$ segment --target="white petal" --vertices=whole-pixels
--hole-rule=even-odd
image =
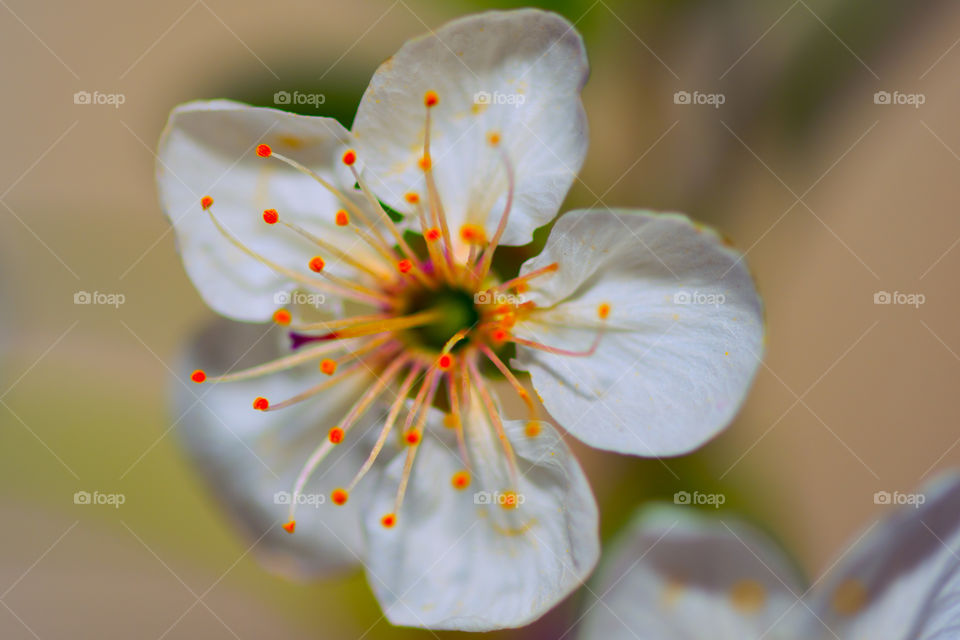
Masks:
[[[901,506],[891,517],[873,527],[846,552],[838,565],[817,589],[811,606],[823,622],[810,631],[824,634],[824,625],[842,638],[883,638],[891,640],[926,640],[956,638],[960,622],[958,571],[960,547],[960,476],[952,474],[932,483],[914,495],[923,496],[924,504]]]
[[[269,532],[253,550],[269,568],[284,575],[304,577],[340,569],[357,563],[364,552],[359,506],[372,478],[360,484],[346,505],[336,506],[329,501],[330,490],[349,483],[370,450],[363,441],[376,414],[364,417],[318,468],[302,492],[304,501],[296,510],[297,528],[291,536],[279,526],[287,522],[289,503],[283,504],[276,492],[290,492],[301,467],[371,381],[362,377],[354,383],[344,382],[318,398],[273,413],[253,410],[252,399],[263,395],[276,403],[318,382],[322,375],[313,370],[310,375],[278,374],[248,381],[197,385],[187,380],[188,389],[179,381],[173,381],[173,408],[180,436],[197,467],[212,488],[216,499],[251,542]],[[210,375],[263,363],[278,354],[266,327],[220,321],[199,336],[187,354],[183,371],[202,368]],[[249,349],[242,362],[236,360]]]
[[[313,276],[306,264],[315,254],[325,258],[329,271],[343,273],[347,267],[282,225],[268,225],[261,219],[264,209],[275,208],[283,219],[294,223],[366,260],[376,259],[354,233],[334,225],[334,216],[342,203],[313,179],[274,158],[259,158],[254,151],[259,143],[270,144],[273,149],[306,165],[359,202],[349,180],[344,177],[340,156],[351,143],[350,134],[334,119],[300,116],[272,109],[251,107],[225,100],[184,104],[173,110],[159,146],[157,177],[161,203],[176,232],[178,246],[188,274],[204,299],[215,311],[237,320],[264,321],[284,302],[283,294],[297,286],[290,279],[271,270],[230,244],[217,230],[200,205],[201,196],[214,198],[213,213],[234,236],[262,255],[305,276]]]
[[[451,486],[451,475],[462,466],[459,457],[436,437],[426,437],[418,453],[406,498],[394,528],[383,529],[378,519],[392,509],[403,460],[399,458],[384,472],[366,523],[369,546],[367,577],[388,619],[395,624],[430,628],[478,631],[521,626],[532,622],[578,587],[594,567],[599,552],[596,503],[579,465],[553,429],[543,422],[540,434],[532,438],[524,435],[524,422],[508,422],[505,428],[516,449],[521,476],[518,494],[523,502],[513,510],[494,504],[510,483],[489,424],[474,412],[468,427],[468,446],[474,458],[474,473],[470,488],[458,491]]]
[[[591,446],[645,456],[677,455],[695,449],[724,428],[735,416],[756,371],[763,346],[762,306],[741,255],[726,247],[718,236],[679,215],[620,210],[571,212],[562,217],[551,232],[543,252],[523,265],[521,274],[558,262],[559,271],[534,278],[528,298],[544,309],[514,327],[515,335],[561,349],[582,351],[590,348],[601,326],[607,326],[596,352],[588,357],[556,355],[518,345],[516,365],[529,371],[546,407],[564,428]],[[605,303],[612,309],[605,324],[598,319],[598,306]]]
[[[579,637],[585,639],[633,640],[637,639],[676,640],[707,638],[714,640],[750,640],[786,637],[777,633],[791,621],[797,598],[803,592],[789,562],[767,537],[749,526],[738,522],[700,514],[689,507],[656,506],[644,510],[605,556],[596,580],[584,602],[587,609]]]
[[[524,244],[531,240],[533,230],[554,218],[587,153],[587,124],[579,94],[589,72],[582,40],[571,24],[558,15],[533,9],[515,11],[483,13],[455,20],[427,35],[410,41],[378,69],[362,99],[353,128],[360,156],[370,171],[368,178],[381,199],[400,212],[412,211],[403,195],[412,191],[426,197],[425,177],[418,164],[423,152],[425,116],[424,95],[429,89],[438,93],[439,103],[432,109],[431,152],[439,193],[455,236],[463,223],[485,225],[488,237],[492,236],[504,208],[508,183],[499,155],[487,142],[488,133],[496,132],[516,171],[516,194],[503,244]],[[483,96],[490,96],[490,104],[482,104]],[[512,102],[495,104],[500,99]]]

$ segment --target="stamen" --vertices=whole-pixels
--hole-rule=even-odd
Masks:
[[[558,271],[559,267],[559,263],[555,262],[520,276],[514,278],[493,287],[487,290],[492,292],[499,291],[504,291],[518,288],[525,284],[531,280],[540,276]]]
[[[355,285],[351,288],[345,288],[320,280],[307,277],[280,265],[252,250],[229,232],[219,221],[212,211],[208,210],[207,212],[218,231],[232,244],[246,254],[278,273],[312,288],[323,290],[369,304],[378,304],[385,303],[393,305],[394,300],[380,293],[371,294],[358,291]]]
[[[370,367],[361,361],[343,368],[340,375],[323,381],[294,396],[275,405],[270,406],[264,410],[277,411],[289,407],[330,388],[348,377]],[[359,353],[364,353],[382,345],[388,338],[379,341],[375,340],[354,352],[345,356],[344,362],[359,358],[352,357]],[[384,355],[393,350],[389,345],[384,350]]]
[[[289,534],[293,534],[295,530],[296,524],[296,520],[291,520],[283,525],[283,529],[287,531]]]
[[[279,221],[279,216],[278,212],[274,209],[268,209],[263,211],[263,219],[266,224],[271,225],[275,224]]]
[[[266,398],[262,397],[258,397],[254,399],[252,407],[256,410],[265,411],[269,408],[269,402]]]
[[[259,144],[256,149],[256,154],[260,157],[268,157],[271,155],[272,151],[270,146],[265,144]]]
[[[325,261],[319,256],[315,256],[309,260],[308,265],[309,269],[314,272],[318,273],[322,272],[325,266]]]
[[[319,383],[285,400],[274,405],[268,406],[261,411],[278,411],[301,402],[318,394],[343,381],[354,374],[362,371],[363,363],[358,362],[351,367],[344,368],[336,378],[330,378]]]
[[[376,459],[384,446],[395,422],[407,399],[408,394],[422,368],[418,365],[414,365],[401,385],[397,395],[390,408],[388,415],[375,444],[370,454],[356,475],[346,488],[351,492],[359,482],[374,464]]]
[[[466,468],[470,469],[470,463],[464,435],[458,396],[453,372],[449,372],[447,379],[447,383],[448,395],[451,412],[445,418],[451,418],[453,423],[450,425],[455,431],[459,450],[461,458]]]
[[[334,427],[329,430],[328,437],[329,441],[333,444],[337,444],[341,443],[344,437],[344,430],[338,427]]]
[[[443,310],[432,309],[407,316],[393,317],[355,326],[332,332],[323,336],[316,337],[320,340],[327,340],[351,338],[387,332],[393,332],[408,329],[433,323],[443,318]]]
[[[453,258],[452,251],[453,247],[443,206],[439,194],[431,161],[424,170],[432,222],[432,226],[440,228],[444,246],[443,251],[445,259],[438,266],[450,277],[454,272]],[[426,115],[423,156],[427,158],[431,157],[430,148],[431,116],[432,108],[438,103],[439,98],[435,92],[426,92],[425,97]]]
[[[201,206],[203,210],[207,210],[212,206],[214,202],[212,197],[208,196],[203,196],[201,199]]]
[[[301,331],[326,330],[359,324],[363,324],[369,322],[394,317],[387,314],[368,314],[370,315],[357,316],[336,320],[324,321],[302,325],[298,325],[296,328]]]
[[[526,406],[531,420],[536,419],[536,407],[529,393],[507,366],[502,361],[488,345],[480,343],[479,347],[491,362],[496,366],[509,382]]]
[[[199,369],[194,371],[191,375],[191,380],[198,384],[202,383],[207,379],[206,373],[202,370]]]
[[[499,134],[491,133],[487,140],[499,150],[499,155],[504,165],[508,179],[508,190],[504,210],[494,235],[477,264],[477,282],[482,282],[489,270],[494,252],[506,228],[513,202],[515,187],[515,175],[512,164],[508,155],[503,149],[498,146],[500,141]]]
[[[409,355],[393,360],[374,385],[357,400],[339,427],[346,434],[354,422],[369,406],[392,380],[399,369],[408,363]],[[294,512],[298,502],[298,496],[314,471],[336,445],[328,438],[323,441],[310,456],[299,473],[293,489],[291,503],[289,512],[290,520],[294,520]],[[334,503],[340,505],[344,504],[348,498],[348,492],[341,488],[332,491],[331,498]]]
[[[467,361],[472,377],[472,382],[477,391],[489,420],[494,427],[506,455],[511,479],[513,486],[519,486],[516,461],[513,448],[507,436],[495,404],[477,367],[476,358],[472,358]]]
[[[365,197],[373,209],[379,213],[386,226],[394,238],[403,253],[406,257],[415,261],[416,255],[405,240],[402,234],[384,209],[380,202],[366,184],[354,165],[357,156],[353,150],[348,150],[344,155],[343,161],[350,169],[353,176]]]
[[[277,153],[271,153],[273,157],[287,164],[297,170],[309,176],[330,192],[342,202],[344,206],[352,212],[364,225],[373,230],[377,238],[364,237],[372,247],[387,253],[390,261],[394,260],[392,249],[383,237],[378,228],[372,226],[369,220],[362,210],[354,201],[350,199],[339,189],[315,172],[291,158]]]
[[[364,256],[373,263],[368,264],[341,248],[319,237],[296,224],[285,221],[280,222],[288,228],[354,267],[365,272],[378,279],[382,279],[388,272],[382,263],[371,255]],[[337,224],[345,227],[349,220],[346,211],[339,211],[337,215]],[[339,223],[341,212],[344,217],[344,225]]]
[[[274,312],[272,319],[278,325],[283,326],[287,326],[291,323],[292,319],[292,315],[288,310],[284,309],[279,309]]]
[[[381,519],[381,525],[386,528],[392,528],[396,523],[396,515],[392,513],[389,513],[384,515]]]
[[[338,210],[335,215],[335,224],[338,226],[347,226],[349,223],[349,216],[346,210]]]
[[[338,350],[345,348],[344,343],[328,343],[316,347],[243,370],[209,378],[210,382],[218,383],[231,382],[250,379],[285,370]]]
[[[604,332],[602,327],[598,332],[593,342],[589,348],[581,351],[569,350],[553,347],[510,335],[509,341],[542,351],[557,355],[576,357],[587,357],[593,355],[596,351]]]

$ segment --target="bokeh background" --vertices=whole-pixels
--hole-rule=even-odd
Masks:
[[[824,0],[562,0],[534,4],[568,16],[585,37],[593,71],[583,96],[591,127],[591,151],[565,208],[622,205],[684,211],[721,229],[746,255],[766,302],[769,335],[766,359],[740,417],[727,432],[692,457],[647,462],[577,448],[601,505],[603,538],[613,537],[637,505],[681,490],[724,493],[724,515],[751,518],[780,538],[813,581],[888,507],[874,503],[875,491],[910,492],[939,471],[959,463],[960,329],[956,277],[960,263],[960,5],[948,1]],[[175,355],[188,336],[212,319],[183,272],[153,186],[154,148],[168,112],[177,103],[198,98],[230,97],[269,106],[279,90],[324,94],[324,104],[300,110],[350,120],[371,73],[405,40],[460,14],[519,3],[457,0],[300,1],[192,0],[162,2],[0,0],[0,82],[4,86],[0,194],[0,638],[419,638],[456,636],[391,627],[380,614],[360,572],[313,584],[289,583],[263,572],[228,525],[178,448],[167,400]],[[532,627],[497,638],[573,638],[572,624],[595,597],[586,587]],[[120,508],[73,504],[80,490],[124,494]],[[79,291],[123,294],[121,307],[74,304]],[[75,104],[78,91],[122,94],[119,106]],[[923,305],[875,304],[876,292],[922,294]],[[685,104],[675,94],[722,94],[723,105]]]

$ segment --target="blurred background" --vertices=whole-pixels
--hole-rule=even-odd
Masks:
[[[879,0],[561,0],[531,4],[563,13],[584,36],[593,71],[583,96],[592,131],[589,156],[564,208],[609,205],[683,211],[722,230],[747,257],[767,306],[767,356],[743,412],[727,432],[698,453],[682,459],[641,461],[575,447],[599,499],[604,540],[616,534],[637,505],[682,491],[724,494],[724,515],[748,517],[775,534],[814,581],[862,530],[886,512],[875,492],[909,492],[959,460],[960,307],[956,293],[960,237],[960,4],[943,1],[913,3]],[[220,512],[178,447],[167,402],[173,360],[187,338],[213,318],[185,276],[167,223],[157,204],[153,175],[155,145],[170,108],[189,99],[227,97],[270,106],[277,90],[324,95],[323,104],[298,106],[302,113],[337,116],[348,127],[370,75],[404,41],[463,13],[522,4],[460,0],[254,1],[196,0],[145,3],[0,0],[0,80],[5,89],[0,166],[0,627],[1,638],[421,638],[459,635],[393,628],[385,621],[359,572],[313,584],[288,583],[261,570]],[[495,634],[501,638],[563,638],[593,595],[583,589],[529,629]],[[74,504],[77,490],[124,495],[122,506]],[[116,305],[74,303],[83,291],[113,294]],[[113,104],[86,104],[78,91],[114,95]]]

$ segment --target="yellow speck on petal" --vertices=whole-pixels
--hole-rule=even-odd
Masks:
[[[662,594],[662,604],[665,609],[672,609],[684,593],[685,589],[684,585],[679,580],[673,579],[669,579],[664,586]]]
[[[840,614],[847,616],[856,614],[866,606],[868,598],[868,592],[866,587],[862,581],[855,579],[848,579],[841,583],[833,594],[831,603],[835,611]]]
[[[731,588],[729,594],[732,606],[741,613],[750,614],[756,613],[762,609],[766,601],[767,595],[765,587],[756,580],[744,579],[734,584]]]

